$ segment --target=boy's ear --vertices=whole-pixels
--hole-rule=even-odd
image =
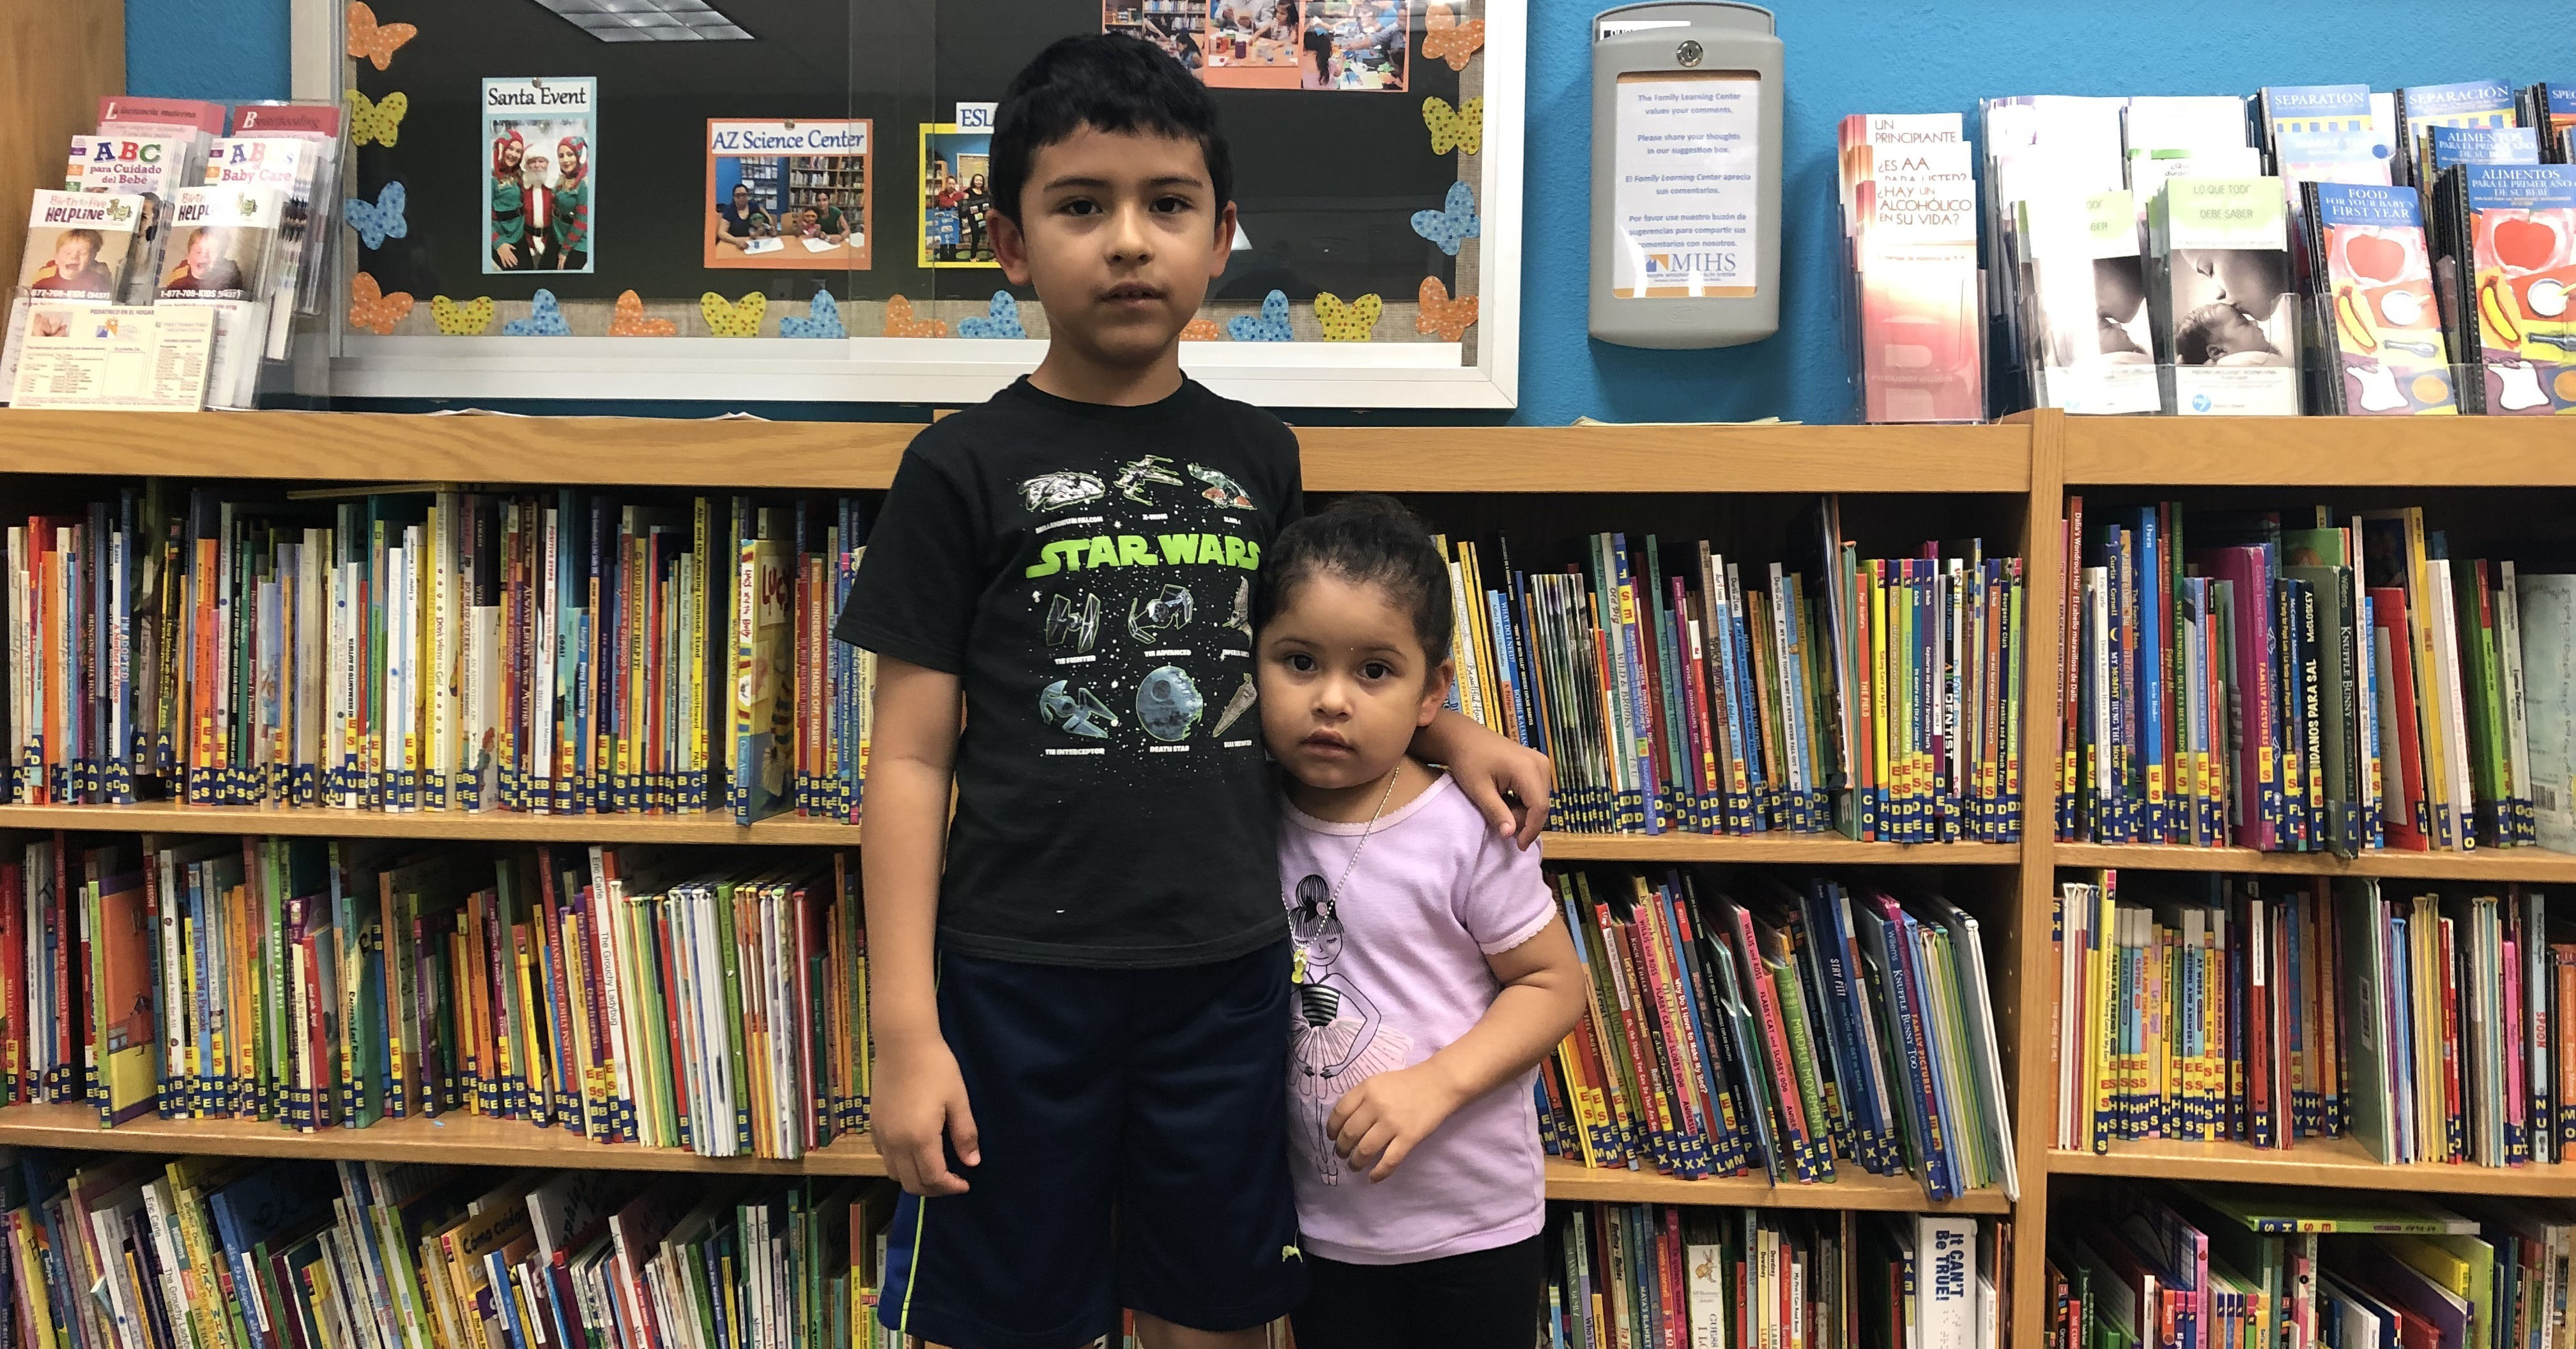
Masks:
[[[1221,278],[1230,263],[1232,245],[1237,229],[1238,214],[1236,204],[1228,200],[1216,214],[1216,248],[1212,255],[1208,275],[1211,281]]]
[[[1426,727],[1435,719],[1444,706],[1452,682],[1455,676],[1455,659],[1443,659],[1429,674],[1417,712],[1417,727]]]
[[[1018,222],[1011,217],[988,209],[987,226],[997,262],[1012,285],[1025,286],[1031,284],[1025,237]]]

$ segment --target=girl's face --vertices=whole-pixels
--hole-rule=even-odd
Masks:
[[[1452,667],[1428,661],[1412,618],[1380,587],[1321,571],[1291,588],[1289,603],[1271,617],[1257,642],[1257,683],[1264,734],[1272,754],[1289,774],[1309,787],[1336,790],[1374,782],[1392,771],[1407,751],[1416,731],[1437,716],[1447,689]]]
[[[982,194],[987,190],[985,176],[981,174],[975,174],[969,180],[968,191],[978,194]]]
[[[562,174],[568,179],[579,174],[579,161],[577,153],[568,147],[558,151],[557,164]]]

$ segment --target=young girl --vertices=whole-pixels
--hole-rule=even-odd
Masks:
[[[1427,1345],[1527,1349],[1542,1298],[1542,1158],[1532,1093],[1534,1066],[1572,1029],[1581,1008],[1581,969],[1540,872],[1538,855],[1498,838],[1444,772],[1407,756],[1412,736],[1441,710],[1451,675],[1449,578],[1421,523],[1390,498],[1358,495],[1282,530],[1261,571],[1258,690],[1265,740],[1285,774],[1280,870],[1295,948],[1290,1097],[1291,1171],[1313,1293],[1293,1322],[1300,1349]]]

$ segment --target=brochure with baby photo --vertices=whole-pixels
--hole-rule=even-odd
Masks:
[[[211,186],[266,188],[277,193],[281,204],[276,264],[271,270],[269,328],[265,342],[267,359],[285,359],[294,314],[308,306],[299,302],[319,287],[318,265],[324,250],[314,245],[312,226],[317,198],[329,178],[337,177],[332,143],[290,134],[218,138],[210,148],[205,183]]]
[[[149,303],[158,277],[157,267],[175,192],[189,182],[179,174],[190,161],[190,148],[184,138],[104,134],[73,136],[66,171],[65,187],[68,191],[133,195],[142,199],[134,234],[134,250],[119,303]]]
[[[2037,343],[2030,362],[2034,404],[2082,415],[2153,413],[2161,407],[2144,261],[2135,209],[2126,190],[2096,193],[2034,195],[2018,204],[2018,234],[2027,257],[2027,294],[2038,310],[2024,326]]]
[[[2169,178],[2150,216],[2160,354],[2173,368],[2168,410],[2184,415],[2297,415],[2299,411],[2299,300],[2291,279],[2286,207],[2280,180],[2272,177],[2220,178]]]
[[[2458,410],[2418,195],[2409,187],[2311,182],[2302,187],[2316,234],[2310,246],[2319,262],[2310,299],[2320,317],[2318,331],[2328,360],[2320,389],[2325,411],[2346,415],[2455,415]]]
[[[182,188],[178,195],[178,206],[156,304],[203,305],[216,310],[216,340],[207,383],[207,404],[213,407],[236,408],[251,407],[266,343],[268,315],[285,201],[276,188],[241,184]]]
[[[235,138],[302,142],[308,151],[298,158],[296,183],[285,205],[282,244],[294,269],[281,279],[281,292],[292,298],[294,312],[315,316],[323,312],[324,269],[327,265],[332,225],[340,218],[342,133],[346,109],[337,103],[260,103],[236,105],[231,114]],[[384,217],[387,235],[398,238],[408,229],[398,209]],[[234,181],[233,177],[208,176],[209,183]]]
[[[2571,315],[2571,297],[2576,297],[2576,164],[2467,164],[2445,171],[2436,188],[2436,249],[2458,278],[2451,310],[2455,348],[2478,364],[2484,377],[2462,391],[2467,410],[2494,415],[2576,415],[2576,315]]]
[[[114,303],[126,292],[137,262],[135,242],[148,208],[140,195],[41,190],[34,192],[23,262],[13,276],[5,338],[0,338],[0,397],[12,386],[20,345],[32,326],[43,330],[66,321],[68,310],[85,305]],[[141,259],[147,277],[151,262]]]

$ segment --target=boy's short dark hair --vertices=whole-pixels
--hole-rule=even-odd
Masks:
[[[1047,47],[1014,77],[997,111],[987,171],[991,209],[1019,222],[1022,193],[1038,150],[1069,138],[1085,126],[1112,133],[1139,132],[1197,142],[1202,151],[1217,205],[1233,200],[1230,155],[1214,104],[1204,85],[1174,58],[1145,41],[1123,34],[1105,33],[1063,38]]]
[[[1304,517],[1282,530],[1262,560],[1255,606],[1257,621],[1265,623],[1291,601],[1297,588],[1318,575],[1330,574],[1350,583],[1379,587],[1396,607],[1410,616],[1430,667],[1449,657],[1454,623],[1448,569],[1422,521],[1400,502],[1378,494],[1355,494],[1340,499],[1324,511]]]

